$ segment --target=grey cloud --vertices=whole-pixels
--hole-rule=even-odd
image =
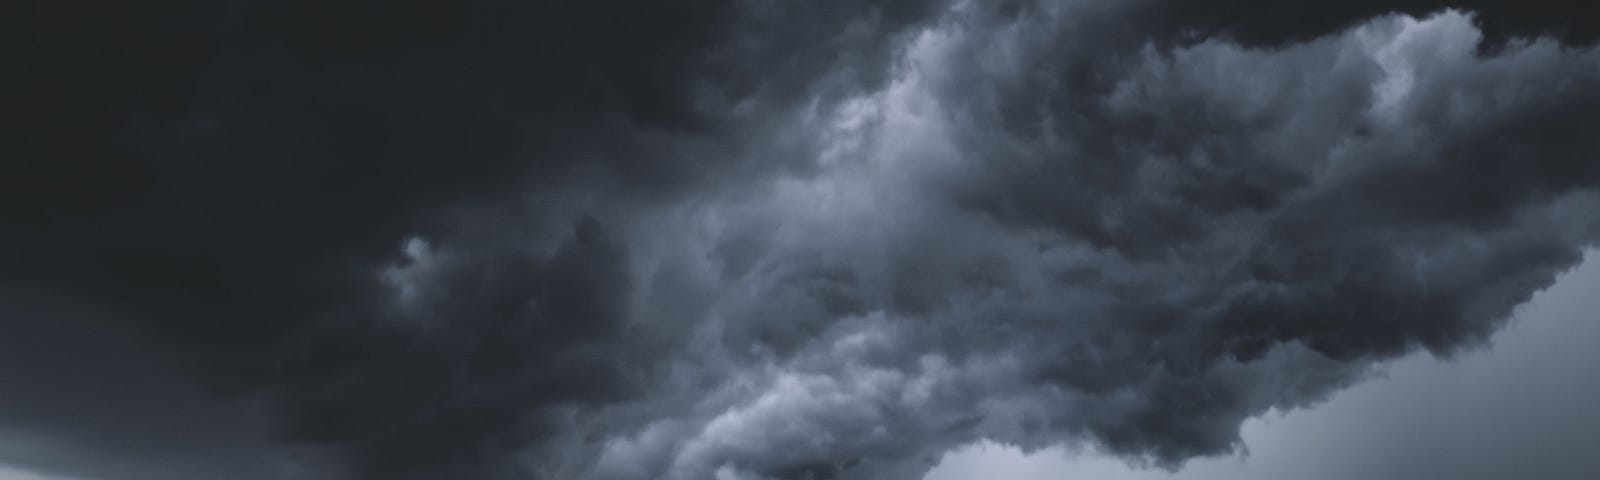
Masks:
[[[1426,18],[1370,15],[1414,7],[1343,9],[1326,24],[1287,23],[1258,31],[1249,11],[1221,9],[1186,26],[1141,10],[1162,3],[700,2],[674,7],[583,6],[484,1],[434,11],[419,4],[227,4],[168,15],[134,9],[129,20],[89,29],[72,13],[41,7],[26,83],[44,98],[6,121],[32,128],[4,138],[18,165],[5,201],[3,281],[94,307],[58,313],[129,338],[126,350],[163,359],[171,374],[145,383],[157,400],[190,380],[220,405],[257,404],[216,424],[326,455],[325,477],[386,478],[819,479],[918,478],[946,449],[984,439],[1031,447],[1090,441],[1131,459],[1166,466],[1235,449],[1242,420],[1271,408],[1305,407],[1364,377],[1373,363],[1422,348],[1444,355],[1478,344],[1597,239],[1595,139],[1583,131],[1600,98],[1596,51],[1545,40],[1511,42],[1486,55],[1477,46],[1494,21],[1581,39],[1581,31],[1524,18],[1450,12]],[[27,429],[81,439],[128,434],[45,417]],[[17,372],[87,385],[107,367],[62,370],[43,362]],[[41,339],[103,366],[112,357],[57,334]],[[79,394],[57,391],[8,403],[10,414]],[[115,33],[170,23],[174,29],[120,44]],[[151,447],[171,455],[194,440],[177,434]],[[83,411],[118,411],[128,404],[85,402]]]
[[[1193,41],[1219,36],[1254,46],[1266,46],[1309,40],[1357,25],[1377,16],[1400,14],[1422,17],[1450,9],[1479,12],[1473,23],[1487,36],[1482,46],[1488,51],[1505,45],[1508,41],[1546,36],[1572,43],[1594,42],[1600,32],[1591,23],[1579,20],[1594,13],[1593,6],[1557,0],[1510,1],[1496,0],[1364,0],[1341,2],[1298,2],[1294,4],[1257,0],[1174,1],[1159,0],[1135,3],[1134,9],[1151,25],[1171,39]]]
[[[560,432],[566,409],[642,394],[633,375],[676,336],[631,342],[632,242],[619,234],[649,206],[798,165],[777,146],[789,112],[810,107],[816,91],[840,95],[875,84],[896,36],[926,14],[921,2],[775,4],[715,1],[663,5],[480,1],[451,3],[359,2],[186,2],[132,7],[115,2],[39,3],[12,17],[29,41],[12,44],[21,68],[8,78],[0,198],[0,282],[90,305],[74,321],[115,332],[221,401],[263,405],[235,416],[257,418],[287,443],[325,450],[364,478],[468,478],[521,475],[534,468],[518,456]],[[51,417],[28,428],[70,438],[122,435]],[[19,372],[91,384],[99,369],[69,370],[40,359]],[[81,354],[88,365],[114,364],[110,353],[77,348],[71,335],[38,339]],[[124,408],[114,396],[81,403],[84,417]],[[43,394],[18,398],[17,412],[64,400]],[[193,439],[161,438],[150,448],[181,450]],[[6,322],[26,327],[40,317],[7,315]],[[151,381],[149,396],[175,395]]]
[[[1592,108],[1595,54],[1542,41],[1480,57],[1478,31],[1466,14],[1382,18],[1334,36],[1279,49],[1257,50],[1218,40],[1170,50],[1131,41],[1119,55],[1071,39],[1095,28],[1095,10],[1066,7],[1033,18],[960,11],[913,46],[900,80],[858,109],[842,108],[840,124],[865,125],[867,142],[849,142],[829,173],[776,184],[769,215],[789,218],[765,241],[764,254],[721,292],[736,292],[721,315],[722,348],[758,344],[756,352],[728,351],[729,362],[764,365],[739,377],[736,399],[695,405],[670,422],[681,443],[671,444],[658,421],[613,441],[599,468],[606,472],[665,472],[683,478],[912,478],[940,451],[981,437],[1031,447],[1087,439],[1123,456],[1167,466],[1236,449],[1240,422],[1267,409],[1304,407],[1365,376],[1372,364],[1422,347],[1442,355],[1480,344],[1521,303],[1572,265],[1595,239],[1596,224],[1579,212],[1594,205],[1593,140],[1573,129]]]

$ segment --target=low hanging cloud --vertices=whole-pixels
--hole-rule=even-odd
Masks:
[[[1422,349],[1441,356],[1482,345],[1519,306],[1600,240],[1600,140],[1586,130],[1600,110],[1600,52],[1582,44],[1594,35],[1554,3],[1437,5],[1425,2],[1250,8],[1250,2],[701,2],[618,15],[611,9],[481,0],[438,11],[409,3],[377,6],[196,5],[169,16],[137,10],[98,26],[61,7],[39,6],[25,83],[38,93],[24,114],[7,114],[9,162],[0,258],[7,343],[52,346],[19,350],[0,418],[24,419],[49,404],[110,388],[143,393],[84,403],[80,410],[109,418],[189,418],[177,405],[207,415],[192,431],[156,436],[139,452],[94,443],[150,429],[148,422],[93,424],[36,417],[13,434],[117,454],[119,462],[67,461],[66,448],[0,448],[1,462],[89,477],[161,478],[159,471],[228,478],[918,479],[946,450],[985,439],[1029,448],[1088,443],[1135,461],[1166,467],[1239,449],[1239,424],[1268,410],[1307,407],[1360,380],[1384,361]],[[100,380],[139,358],[138,383]],[[203,438],[217,438],[211,460],[183,458]],[[39,326],[48,321],[84,325],[90,336]]]
[[[1594,205],[1594,141],[1574,128],[1597,99],[1570,86],[1594,80],[1595,54],[1566,51],[1550,40],[1518,45],[1489,58],[1475,54],[1481,35],[1465,13],[1449,12],[1426,18],[1386,17],[1317,41],[1266,51],[1215,40],[1169,51],[1141,45],[1113,63],[1073,49],[1079,21],[1093,29],[1093,12],[1066,8],[1019,20],[968,10],[911,44],[895,84],[838,108],[822,174],[777,181],[765,210],[741,200],[732,215],[762,218],[759,259],[720,286],[719,334],[705,349],[755,345],[754,354],[730,350],[726,363],[764,365],[742,373],[726,406],[691,393],[686,416],[654,420],[633,436],[611,441],[599,465],[617,478],[841,478],[912,478],[949,447],[983,438],[1034,447],[1086,439],[1122,455],[1166,465],[1237,449],[1239,423],[1269,409],[1305,406],[1364,376],[1374,363],[1420,348],[1443,354],[1482,343],[1518,304],[1576,262],[1598,232],[1582,212]]]

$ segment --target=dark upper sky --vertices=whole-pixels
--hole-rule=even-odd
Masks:
[[[1243,0],[885,1],[231,1],[119,2],[50,0],[6,8],[0,135],[0,464],[44,474],[93,479],[918,479],[949,449],[983,440],[1031,449],[1084,441],[1121,458],[1167,467],[1239,449],[1241,422],[1269,410],[1312,406],[1365,379],[1379,363],[1421,350],[1448,357],[1479,346],[1600,238],[1600,138],[1590,127],[1600,121],[1600,26],[1582,2],[1381,0],[1319,3]]]

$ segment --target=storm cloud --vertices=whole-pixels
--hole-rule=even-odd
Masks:
[[[1445,357],[1483,344],[1517,308],[1600,241],[1600,136],[1600,56],[1593,27],[1570,2],[1356,2],[1296,5],[1249,1],[835,2],[706,1],[671,4],[483,2],[190,2],[160,8],[93,2],[38,2],[20,16],[7,85],[0,183],[0,463],[88,478],[274,478],[917,479],[948,449],[984,440],[1029,448],[1089,443],[1137,463],[1166,467],[1239,449],[1239,424],[1265,411],[1310,406],[1369,375],[1381,363],[1421,349]]]

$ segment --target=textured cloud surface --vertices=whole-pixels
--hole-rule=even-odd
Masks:
[[[8,97],[0,236],[0,462],[89,478],[277,478],[918,479],[946,450],[983,439],[1030,448],[1086,441],[1137,462],[1168,466],[1237,449],[1241,422],[1268,409],[1306,407],[1363,378],[1376,363],[1421,349],[1445,356],[1483,343],[1513,311],[1600,240],[1600,136],[1600,53],[1578,9],[1559,2],[1352,2],[1339,7],[1224,2],[691,2],[670,6],[483,1],[437,6],[414,2],[195,2],[162,10],[56,1],[32,6]]]

